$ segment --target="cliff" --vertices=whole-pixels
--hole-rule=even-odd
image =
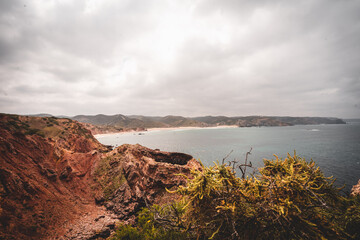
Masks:
[[[188,173],[190,168],[200,166],[191,156],[177,153],[167,153],[148,149],[141,146],[126,145],[112,150],[99,143],[81,123],[68,119],[59,119],[52,117],[29,117],[13,115],[0,114],[0,239],[82,239],[95,239],[101,237],[107,237],[118,221],[131,221],[135,213],[147,203],[167,201],[170,196],[164,191],[165,187],[171,188],[186,181],[176,173]]]

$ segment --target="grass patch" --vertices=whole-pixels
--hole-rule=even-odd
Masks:
[[[114,167],[116,168],[111,167],[111,162],[115,160],[110,157],[106,157],[106,158],[101,159],[99,164],[97,168],[94,173],[94,180],[98,183],[99,183],[103,191],[105,200],[109,200],[110,198],[113,194],[125,181],[126,180],[121,171],[120,167]]]
[[[57,127],[53,126],[49,126],[51,127],[47,127],[43,128],[41,132],[48,137],[55,137],[59,135],[60,135],[60,134],[62,130]]]

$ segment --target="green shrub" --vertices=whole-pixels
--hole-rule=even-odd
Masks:
[[[350,234],[353,239],[360,239],[360,196],[354,196],[347,200],[348,201],[346,210],[344,211],[345,213],[341,219],[339,220],[343,220],[343,224],[347,233]]]
[[[169,223],[168,221],[162,222],[158,220],[155,216],[154,212],[163,216],[167,216],[172,211],[168,208],[171,206],[162,207],[155,205],[149,209],[145,208],[141,211],[139,213],[137,217],[137,226],[125,225],[120,225],[116,231],[110,238],[110,240],[144,240],[142,239],[151,240],[175,240],[190,239],[189,234],[165,223]]]
[[[131,225],[120,225],[116,232],[108,239],[113,240],[141,240],[145,239],[143,236],[136,227],[132,227]]]

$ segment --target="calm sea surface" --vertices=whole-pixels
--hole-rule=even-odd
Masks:
[[[356,184],[360,177],[360,122],[348,122],[348,124],[338,125],[307,125],[284,127],[239,128],[195,129],[189,129],[167,130],[144,132],[144,136],[137,133],[128,133],[108,135],[101,135],[97,136],[98,140],[104,144],[116,146],[127,143],[132,144],[138,143],[149,148],[157,148],[164,151],[171,151],[187,153],[202,161],[204,165],[212,165],[215,160],[221,161],[232,149],[233,152],[228,159],[231,160],[235,159],[244,161],[246,152],[252,147],[253,149],[249,159],[255,167],[262,167],[264,158],[270,159],[274,158],[273,153],[283,158],[286,157],[287,153],[293,154],[295,149],[298,155],[309,161],[313,159],[325,174],[327,176],[334,176],[337,180],[337,185],[346,184],[345,191],[349,191],[354,184]]]

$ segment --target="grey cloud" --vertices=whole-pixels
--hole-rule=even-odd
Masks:
[[[189,116],[208,115],[307,115],[345,117],[360,117],[360,111],[353,105],[360,104],[359,82],[360,3],[354,0],[340,1],[229,1],[112,1],[29,1],[0,1],[0,77],[2,102],[0,111],[19,113],[44,112],[69,115],[74,114],[118,113],[131,114],[163,115],[172,114]],[[23,101],[23,97],[32,98],[35,104]]]
[[[64,67],[60,65],[54,65],[52,66],[47,66],[42,69],[43,72],[46,72],[51,74],[59,80],[61,81],[68,82],[74,82],[84,80],[84,77],[88,76],[91,74],[87,68],[83,68],[80,66],[77,68],[68,67]]]
[[[41,94],[41,95],[48,94],[56,94],[58,91],[59,90],[53,87],[55,86],[49,85],[32,86],[30,85],[19,85],[10,90],[11,91],[20,94],[21,94],[25,97],[29,97],[29,96]]]

